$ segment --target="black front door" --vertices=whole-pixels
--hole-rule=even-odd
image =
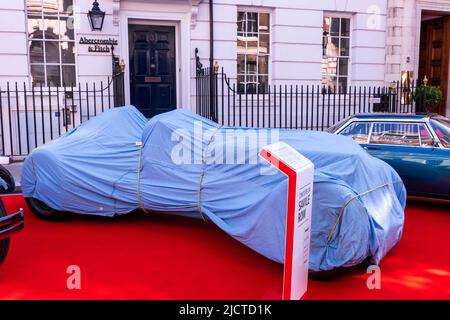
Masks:
[[[131,104],[137,107],[146,117],[150,118],[156,115],[176,108],[176,72],[175,49],[175,27],[168,26],[129,25],[130,80],[130,86]]]

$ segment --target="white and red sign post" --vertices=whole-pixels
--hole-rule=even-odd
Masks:
[[[307,289],[309,257],[311,230],[311,218],[313,187],[314,166],[312,162],[286,143],[282,142],[278,142],[264,147],[260,153],[263,158],[280,171],[288,176],[288,189],[286,221],[285,257],[283,283],[283,294],[282,298],[285,300],[298,300],[303,296]]]

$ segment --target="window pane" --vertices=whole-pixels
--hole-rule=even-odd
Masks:
[[[238,93],[245,93],[245,76],[243,75],[239,75],[237,76],[238,86]]]
[[[238,36],[237,45],[237,50],[238,54],[244,54],[246,51],[246,42],[244,37]]]
[[[352,137],[352,139],[359,143],[367,143],[371,125],[371,123],[363,122],[355,122],[351,124],[340,133],[342,135],[348,136]]]
[[[71,17],[67,18],[61,18],[60,23],[60,35],[62,40],[74,40],[74,29],[73,18]]]
[[[330,18],[328,17],[324,17],[323,22],[323,35],[325,36],[329,35],[330,29]]]
[[[419,141],[418,128],[417,124],[399,123],[374,123],[371,136],[370,143],[375,144],[399,145],[412,146],[419,146]]]
[[[245,55],[238,54],[237,61],[237,72],[240,73],[245,74]]]
[[[42,11],[42,0],[27,0],[27,12],[30,13],[39,13],[39,15]]]
[[[265,13],[261,13],[260,16],[259,27],[259,31],[262,32],[269,32],[269,27],[270,29],[269,22],[269,14]]]
[[[248,94],[252,94],[256,93],[257,83],[256,81],[252,81],[247,83],[246,90]]]
[[[61,47],[61,51],[62,61],[64,63],[75,63],[75,44],[72,42],[62,42],[60,43]]]
[[[349,36],[350,34],[350,19],[346,18],[341,18],[341,36]]]
[[[59,42],[55,41],[46,41],[45,44],[45,50],[46,62],[49,63],[58,63],[60,62],[59,53]]]
[[[29,48],[30,62],[33,63],[43,63],[44,61],[44,42],[42,41],[29,41]]]
[[[330,32],[332,36],[339,36],[339,18],[334,18],[334,16],[331,20]]]
[[[245,22],[244,17],[245,13],[243,12],[238,12],[238,16],[237,21],[238,32],[245,32]]]
[[[246,83],[249,84],[257,84],[258,80],[256,73],[255,71],[255,73],[251,73],[246,75]]]
[[[29,16],[28,21],[28,28],[29,38],[32,39],[42,39],[43,37],[43,26],[42,19],[40,18],[30,18]]]
[[[257,54],[258,52],[258,39],[257,34],[248,34],[247,41],[247,47],[246,52],[250,54]]]
[[[326,85],[327,89],[329,89],[331,93],[337,93],[337,82],[336,77],[332,76],[327,76],[329,77],[325,77],[326,81]]]
[[[337,57],[339,54],[339,38],[333,37],[332,37],[330,42],[327,45],[326,52],[326,56],[331,57]]]
[[[74,31],[72,18],[73,12],[73,0],[26,0],[28,16],[29,50],[31,75],[34,83],[40,84],[41,83],[47,86],[60,86],[64,80],[69,83],[75,83],[75,52]],[[70,64],[61,66],[61,63]]]
[[[341,38],[340,44],[340,55],[343,56],[349,56],[349,54],[350,42],[348,38]]]
[[[61,86],[60,75],[60,66],[51,65],[47,65],[46,69],[47,71],[47,86]]]
[[[33,85],[38,85],[42,83],[44,86],[45,84],[45,75],[44,66],[42,65],[31,65],[31,74]]]
[[[270,17],[269,13],[246,12],[238,12],[237,23],[237,55],[238,91],[242,93],[255,93],[267,86],[268,78],[268,68],[270,48],[270,27],[269,23]]]
[[[263,93],[267,93],[268,91],[268,76],[259,76],[259,83],[258,92]]]
[[[58,0],[44,0],[43,3],[43,9],[44,15],[48,14],[51,15],[55,15],[58,13],[59,9],[59,5]]]
[[[339,58],[339,75],[342,75],[347,76],[348,74],[348,58]]]
[[[246,31],[249,32],[258,32],[258,13],[252,12],[248,12],[246,13],[247,17],[247,26]]]
[[[321,81],[321,85],[327,87],[327,81],[328,83],[327,78],[327,77],[323,75],[322,76]],[[323,71],[322,73],[324,73]]]
[[[259,53],[268,54],[269,52],[269,34],[260,34],[259,37]]]
[[[346,93],[348,82],[349,67],[350,41],[350,18],[328,17],[324,17],[323,24],[323,35],[322,44],[323,48],[322,71],[322,84],[325,85],[330,82],[335,84],[335,88],[340,93]],[[333,79],[329,80],[330,75],[337,75]],[[331,84],[329,88],[333,88]]]
[[[247,55],[246,58],[246,70],[247,74],[256,74],[257,69],[256,68],[256,64],[257,56],[255,55]]]
[[[45,39],[48,40],[58,40],[59,38],[59,22],[57,18],[58,17],[46,17],[44,20],[45,35]]]
[[[339,77],[338,80],[338,92],[343,94],[347,93],[347,78],[345,77]]]
[[[75,85],[75,66],[64,66],[62,67],[63,79],[63,84],[67,86]]]
[[[267,56],[259,56],[258,59],[258,74],[263,75],[267,75],[269,70],[268,71],[269,65],[269,57]]]
[[[336,75],[337,73],[337,58],[329,58],[325,59],[325,65],[323,66],[323,70],[324,74],[332,75]]]
[[[59,9],[61,14],[65,14],[72,15],[73,13],[73,0],[59,0]]]

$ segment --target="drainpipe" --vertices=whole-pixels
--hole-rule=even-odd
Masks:
[[[213,120],[216,120],[215,110],[214,106],[215,98],[214,96],[215,92],[215,88],[214,60],[214,27],[213,4],[213,0],[209,0],[209,12],[210,42],[210,52],[209,59],[210,81],[210,114]]]

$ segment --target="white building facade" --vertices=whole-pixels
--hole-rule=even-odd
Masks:
[[[448,16],[450,12],[449,0],[220,0],[213,0],[213,59],[235,83],[240,92],[255,92],[269,85],[325,85],[338,93],[348,86],[386,86],[407,76],[417,80],[425,75],[441,86],[448,102],[449,42]],[[84,83],[105,82],[112,73],[110,44],[114,44],[114,54],[125,64],[124,79],[125,103],[141,104],[140,108],[148,117],[175,108],[185,108],[195,111],[196,98],[195,77],[196,71],[195,48],[203,65],[208,66],[210,62],[210,3],[206,0],[98,0],[99,7],[106,13],[101,32],[92,29],[86,14],[92,9],[92,0],[9,0],[0,2],[0,85],[3,91],[8,83],[28,86],[59,87],[73,83],[76,89]],[[435,39],[431,46],[437,50],[428,53],[423,28],[428,28]],[[450,107],[445,102],[441,113],[450,114]],[[433,62],[428,66],[424,66],[428,60]]]

